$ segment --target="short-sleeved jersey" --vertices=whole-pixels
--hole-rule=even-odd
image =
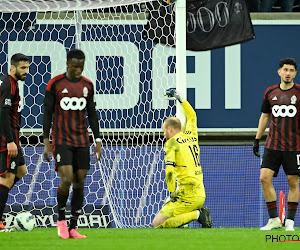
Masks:
[[[300,85],[295,84],[291,89],[286,90],[282,90],[278,84],[268,88],[265,92],[264,96],[264,100],[261,108],[261,112],[270,114],[270,120],[269,131],[266,142],[265,147],[269,149],[281,151],[300,151],[300,123],[299,119],[300,111]]]
[[[19,111],[19,104],[20,100],[19,89],[17,81],[10,75],[6,74],[0,78],[0,123],[6,122],[8,121],[3,120],[1,114],[3,109],[10,109],[9,116],[9,120],[10,128],[13,138],[13,139],[17,146],[19,146],[19,133],[21,125],[21,114]],[[0,141],[1,139],[0,147],[0,151],[4,151],[7,147],[7,142],[0,125]]]
[[[94,98],[94,90],[92,82],[83,76],[78,81],[74,82],[68,79],[64,73],[51,79],[48,83],[44,101],[45,109],[51,109],[51,115],[53,112],[52,139],[52,145],[65,145],[77,147],[89,147],[89,136],[87,128],[87,111],[90,108],[95,109]]]
[[[178,187],[177,193],[179,196],[186,197],[202,196],[205,197],[205,191],[203,183],[203,177],[202,168],[200,162],[200,152],[198,143],[197,122],[196,113],[188,102],[186,100],[181,104],[185,112],[187,119],[185,131],[177,134],[166,142],[164,147],[165,155],[165,164],[170,166],[171,164],[174,168]],[[166,176],[166,179],[169,188],[169,186],[175,185],[175,183],[168,183],[168,182],[173,181]],[[168,191],[172,192],[175,190],[170,190]]]

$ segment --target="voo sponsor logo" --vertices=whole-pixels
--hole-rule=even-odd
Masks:
[[[272,113],[274,117],[294,117],[297,113],[297,108],[293,105],[274,105],[272,108]]]
[[[82,110],[86,107],[86,103],[87,103],[86,99],[82,97],[81,98],[73,97],[72,98],[68,97],[63,97],[60,102],[60,105],[63,110]]]

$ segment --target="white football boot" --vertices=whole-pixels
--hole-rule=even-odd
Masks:
[[[294,221],[290,219],[287,219],[285,223],[285,231],[295,231],[294,226]]]
[[[267,225],[261,228],[260,229],[260,230],[265,231],[271,230],[274,229],[281,228],[282,226],[281,222],[279,218],[280,217],[275,217],[277,218],[270,218],[268,221]]]

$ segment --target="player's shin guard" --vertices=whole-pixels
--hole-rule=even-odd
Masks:
[[[188,213],[183,214],[173,217],[170,218],[165,221],[160,227],[165,228],[177,228],[183,225],[187,224],[192,221],[197,219],[197,211],[193,211]]]
[[[84,191],[83,189],[79,189],[77,188],[78,189],[73,189],[73,193],[71,203],[71,212],[70,225],[69,230],[74,229],[77,227],[77,222],[78,218],[81,213],[81,211],[83,203]]]
[[[294,221],[298,205],[298,202],[288,202],[288,210],[287,219],[293,220]]]
[[[0,184],[0,221],[2,221],[4,209],[8,198],[9,188],[7,186],[3,185]]]
[[[275,201],[271,201],[273,202],[266,202],[266,203],[268,210],[268,211],[270,218],[274,218],[278,217],[277,206],[277,202]]]
[[[63,192],[59,187],[57,190],[57,194],[58,210],[58,220],[60,221],[65,220],[65,215],[66,205],[69,195],[68,191],[67,193]]]

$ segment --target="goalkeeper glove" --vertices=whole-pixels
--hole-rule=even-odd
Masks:
[[[176,192],[171,192],[169,196],[171,201],[174,202],[176,202],[179,197],[177,196],[177,192],[175,191]]]
[[[168,195],[164,202],[163,206],[164,206],[170,202],[174,202],[178,200],[176,199],[180,198],[177,196],[176,190],[175,192],[170,193],[169,197]]]
[[[260,140],[259,139],[255,139],[253,145],[253,153],[258,157],[260,157],[259,148],[259,142]]]
[[[164,94],[165,99],[170,100],[178,100],[181,104],[184,100],[184,98],[177,92],[175,88],[170,88],[166,90]]]

